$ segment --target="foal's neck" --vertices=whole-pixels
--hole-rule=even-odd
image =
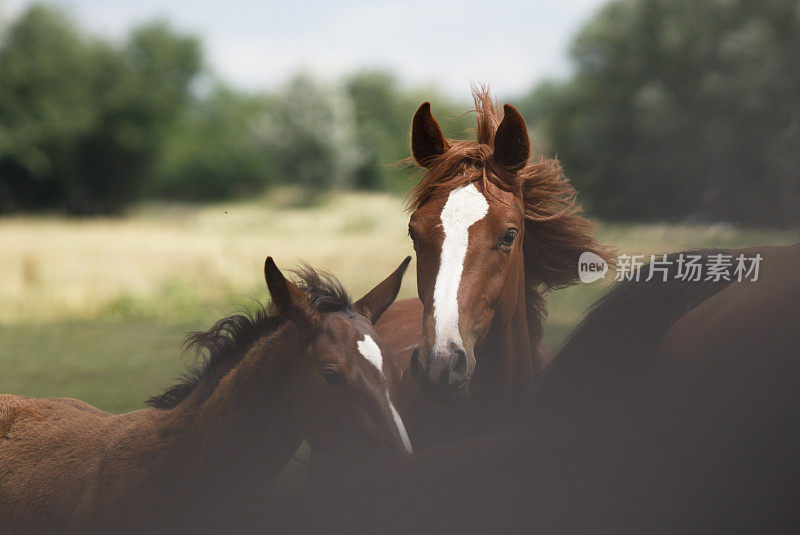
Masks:
[[[174,409],[168,424],[171,428],[168,448],[176,463],[187,470],[184,483],[194,485],[198,494],[207,491],[219,497],[238,496],[247,491],[267,488],[276,479],[301,442],[302,438],[291,415],[289,396],[289,388],[295,369],[296,348],[294,327],[287,325],[275,333],[258,339],[241,359],[218,383],[211,393],[202,395],[203,388],[197,388],[197,397],[192,395]]]

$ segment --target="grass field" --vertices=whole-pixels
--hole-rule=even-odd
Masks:
[[[309,205],[298,191],[283,190],[253,201],[200,206],[147,204],[118,219],[66,219],[49,215],[0,218],[0,393],[76,397],[115,412],[141,407],[144,399],[177,378],[189,356],[181,357],[180,346],[186,331],[207,328],[214,320],[266,296],[262,269],[265,256],[273,255],[281,268],[292,268],[301,259],[335,273],[356,297],[387,275],[413,249],[406,235],[407,218],[399,198],[380,194],[348,193],[319,198]],[[800,230],[780,232],[737,229],[723,225],[629,225],[605,224],[600,227],[601,239],[628,254],[648,254],[702,246],[725,247],[800,242]],[[554,348],[605,286],[602,282],[554,292],[550,297],[546,342]],[[405,280],[401,297],[416,294],[413,265]]]

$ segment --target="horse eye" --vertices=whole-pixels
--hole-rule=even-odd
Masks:
[[[409,225],[408,230],[408,234],[413,243],[416,244],[417,240],[412,228]]]
[[[504,235],[500,241],[500,245],[505,247],[509,247],[513,244],[516,237],[518,231],[515,229],[509,229]]]
[[[346,383],[344,376],[336,370],[329,369],[325,369],[320,372],[324,381],[329,384],[334,385],[342,385]]]

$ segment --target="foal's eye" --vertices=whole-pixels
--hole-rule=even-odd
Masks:
[[[342,385],[346,382],[343,375],[339,372],[335,370],[329,369],[325,369],[321,371],[322,378],[325,382],[332,385]]]
[[[505,247],[509,247],[513,244],[518,232],[516,229],[508,229],[504,235],[501,239],[499,245]]]

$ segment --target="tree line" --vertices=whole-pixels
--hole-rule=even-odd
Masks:
[[[800,3],[796,0],[616,0],[605,5],[574,38],[571,49],[576,74],[565,80],[547,82],[534,89],[525,99],[522,109],[542,133],[547,150],[558,154],[593,214],[610,219],[728,221],[760,225],[800,225]]]
[[[390,72],[362,71],[330,84],[300,74],[273,92],[251,93],[235,90],[214,76],[205,64],[200,41],[159,21],[134,28],[123,42],[111,42],[85,33],[65,13],[47,5],[32,5],[15,20],[0,27],[0,211],[57,210],[75,214],[117,213],[139,199],[156,198],[199,201],[251,195],[280,183],[299,184],[314,192],[337,187],[405,191],[410,187],[408,170],[392,165],[408,156],[409,119],[422,100],[432,100],[447,135],[460,138],[473,121],[467,102],[456,102],[428,91],[406,89]],[[797,225],[800,209],[800,11],[796,0],[775,0],[766,4],[748,0],[614,0],[601,9],[572,40],[574,75],[541,83],[527,94],[503,98],[517,103],[533,130],[537,149],[558,156],[591,212],[606,219],[655,220],[718,220],[771,225]]]
[[[3,29],[0,45],[0,211],[50,209],[76,214],[116,213],[140,198],[207,200],[249,195],[279,183],[298,184],[316,191],[336,187],[356,187],[399,191],[407,188],[406,172],[391,164],[408,156],[408,134],[410,119],[423,94],[404,90],[390,73],[361,71],[334,85],[299,75],[273,93],[248,93],[236,91],[219,80],[204,66],[201,44],[195,37],[180,34],[162,21],[134,28],[122,44],[85,35],[65,13],[50,6],[34,5]],[[458,116],[463,108],[438,97],[446,116]],[[466,118],[457,118],[444,124],[454,135],[466,127]]]

